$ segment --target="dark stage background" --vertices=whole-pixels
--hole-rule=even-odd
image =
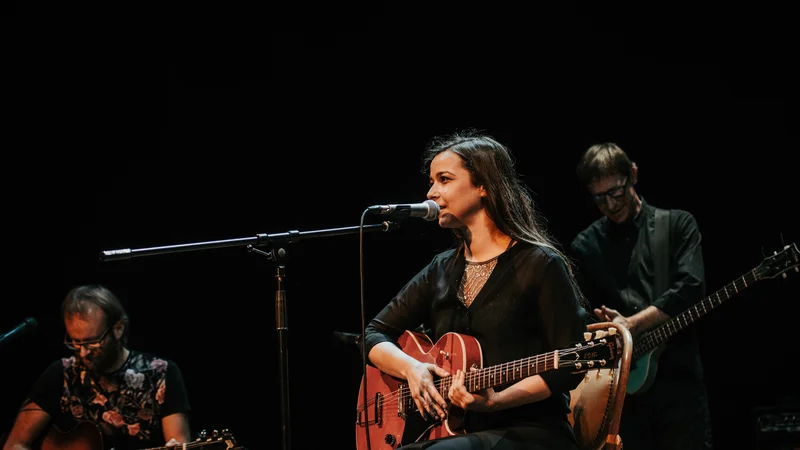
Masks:
[[[570,9],[533,13],[527,22],[518,11],[465,10],[465,17],[402,13],[384,5],[365,10],[331,10],[298,11],[257,24],[213,16],[198,21],[178,14],[162,41],[143,40],[149,29],[113,22],[73,22],[63,34],[20,13],[3,19],[11,31],[35,37],[7,55],[7,70],[17,75],[9,89],[19,99],[4,147],[15,158],[6,163],[6,291],[0,333],[33,316],[39,323],[38,330],[3,347],[0,428],[8,428],[27,389],[50,360],[67,355],[58,307],[68,288],[81,283],[104,283],[119,294],[131,315],[132,346],[170,358],[180,365],[189,388],[195,430],[229,428],[249,449],[281,448],[280,353],[275,311],[276,264],[240,246],[102,262],[97,256],[102,250],[145,248],[300,231],[298,243],[273,242],[285,251],[290,407],[292,448],[354,448],[354,419],[362,362],[355,346],[334,338],[334,332],[360,333],[363,313],[369,318],[451,238],[433,223],[408,219],[396,231],[356,233],[364,208],[374,204],[423,202],[428,180],[419,173],[419,155],[430,137],[468,127],[480,128],[511,147],[555,238],[563,245],[598,216],[573,172],[581,150],[598,141],[615,141],[627,150],[640,167],[639,191],[651,204],[693,211],[702,230],[709,295],[759,264],[768,256],[800,238],[790,215],[797,212],[796,166],[788,162],[796,149],[796,117],[779,13],[754,18],[744,30],[711,14],[646,14],[633,21],[617,10]],[[798,288],[797,273],[757,283],[698,322],[718,448],[767,448],[755,418],[764,411],[797,410],[797,378],[794,366]],[[318,237],[307,233],[340,228],[353,230],[345,235]]]

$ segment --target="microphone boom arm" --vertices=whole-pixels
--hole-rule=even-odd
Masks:
[[[296,230],[286,232],[269,234],[258,234],[254,237],[229,239],[154,247],[134,249],[129,248],[100,251],[99,258],[103,261],[111,261],[129,259],[136,257],[194,251],[215,248],[221,248],[248,245],[260,246],[278,242],[293,243],[305,238],[314,238],[358,233],[362,227],[354,226],[348,227],[301,232]],[[362,226],[364,231],[393,231],[399,227],[395,222],[385,221],[381,223]]]

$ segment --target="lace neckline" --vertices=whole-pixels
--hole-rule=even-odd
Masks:
[[[475,266],[488,264],[498,259],[500,255],[498,255],[484,261],[474,261],[466,260],[466,264],[469,265]]]
[[[465,258],[466,264],[474,266],[479,265],[485,265],[497,260],[500,256],[506,253],[510,249],[516,245],[518,241],[513,239],[508,246],[504,251],[497,255],[493,257],[483,261],[471,261]]]

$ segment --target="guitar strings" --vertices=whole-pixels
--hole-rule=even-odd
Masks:
[[[555,368],[556,354],[560,357],[573,353],[586,350],[588,348],[605,342],[600,339],[583,343],[573,348],[565,349],[529,357],[487,368],[480,368],[466,373],[464,383],[469,391],[476,391],[481,381],[486,382],[491,386],[503,384],[503,373],[508,381],[509,373],[519,373],[524,369],[528,370],[528,376],[535,375],[541,371]],[[384,407],[392,407],[397,406],[398,410],[418,410],[409,391],[408,386],[404,384],[401,388],[391,392],[379,399],[370,398],[365,406],[370,407],[375,405],[376,401],[380,401]],[[447,402],[449,389],[452,384],[452,374],[451,376],[437,379],[434,383],[438,392]],[[364,411],[364,404],[356,408],[359,414]],[[498,373],[500,381],[494,384],[492,380]],[[524,378],[519,374],[516,379]]]
[[[738,294],[742,290],[746,289],[751,284],[759,280],[756,269],[752,269],[717,291],[678,315],[673,319],[643,336],[634,348],[632,357],[636,359],[645,353],[656,347],[660,342],[681,330],[727,300]],[[740,287],[735,283],[741,278]],[[725,298],[721,298],[722,293]]]

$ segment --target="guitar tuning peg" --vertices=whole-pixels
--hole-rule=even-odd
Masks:
[[[598,330],[596,333],[597,337],[596,335],[597,338],[602,338],[606,336],[607,335],[607,331],[603,330]]]
[[[592,334],[591,332],[584,332],[584,339],[587,341],[591,340]]]
[[[206,439],[207,435],[207,431],[204,429],[200,431],[198,435],[199,439]]]
[[[617,329],[612,327],[608,329],[608,334],[611,335],[615,335],[617,333]]]

